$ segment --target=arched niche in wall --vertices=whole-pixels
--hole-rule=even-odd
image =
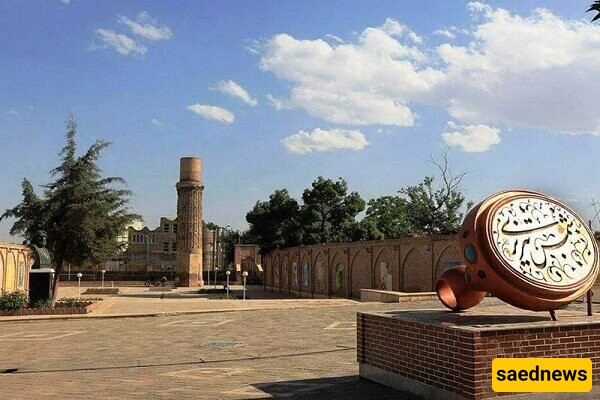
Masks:
[[[457,245],[453,244],[450,244],[443,250],[438,258],[436,263],[435,274],[435,282],[441,274],[447,270],[455,267],[459,265],[464,264],[463,257],[462,253]]]
[[[359,249],[354,254],[351,265],[351,297],[360,297],[360,289],[371,289],[371,263],[370,254],[364,249]]]
[[[17,260],[16,281],[16,288],[19,290],[25,290],[26,288],[28,268],[27,263],[27,257],[23,251],[19,251]]]
[[[285,252],[281,257],[280,267],[281,271],[281,288],[287,290],[289,287],[289,280],[290,276],[289,272],[290,268],[289,253]]]
[[[292,290],[299,290],[300,280],[299,281],[300,267],[300,261],[298,251],[294,251],[291,257],[290,264],[290,286]]]
[[[4,252],[1,248],[0,251],[0,292],[3,290],[4,286],[4,280],[6,272],[5,251]]]
[[[393,270],[395,266],[393,253],[390,245],[390,249],[386,247],[380,250],[375,262],[374,268],[375,280],[375,289],[391,291],[393,290],[394,275]]]
[[[337,250],[334,254],[332,258],[331,271],[331,292],[336,296],[342,297],[346,297],[346,291],[348,279],[348,276],[346,264],[346,257],[342,250]]]
[[[277,289],[280,285],[280,279],[279,258],[279,254],[275,254],[273,258],[272,264],[273,276],[273,287],[277,287]]]
[[[9,251],[7,253],[7,259],[5,271],[5,291],[7,292],[16,291],[16,255],[17,251],[15,250]]]
[[[325,294],[327,290],[327,269],[328,267],[327,262],[327,258],[323,252],[319,251],[315,257],[314,266],[313,270],[314,270],[313,276],[314,282],[314,290],[316,293]]]
[[[272,266],[272,256],[270,253],[265,259],[265,268],[264,266],[265,274],[265,278],[266,282],[265,282],[267,286],[272,286],[273,279],[272,278],[273,273]]]
[[[423,292],[431,290],[431,270],[430,264],[422,252],[418,247],[414,247],[409,252],[404,259],[401,270],[402,270],[402,292]]]
[[[300,281],[299,279],[300,290],[303,292],[310,292],[311,284],[311,263],[310,256],[307,251],[302,254],[301,262],[299,266],[300,272]]]

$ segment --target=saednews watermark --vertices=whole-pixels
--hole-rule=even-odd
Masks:
[[[495,358],[492,363],[492,387],[495,392],[589,392],[592,388],[592,363],[590,358]]]

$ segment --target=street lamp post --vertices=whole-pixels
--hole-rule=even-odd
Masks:
[[[78,272],[76,276],[77,276],[78,280],[78,301],[81,295],[81,281],[82,273]]]
[[[232,271],[227,270],[226,273],[226,283],[227,299],[229,299],[229,280],[231,272]]]
[[[102,274],[102,288],[104,288],[105,272],[107,271],[103,269],[101,272]]]
[[[246,279],[248,275],[248,273],[249,272],[245,271],[242,273],[243,279],[243,300],[247,299],[246,298]]]
[[[215,266],[214,279],[214,289],[218,288],[217,287],[217,278],[218,266]]]

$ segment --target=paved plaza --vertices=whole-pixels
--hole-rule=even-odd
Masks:
[[[38,399],[48,396],[63,399],[215,399],[293,398],[346,399],[409,399],[406,395],[359,378],[356,357],[356,312],[407,309],[443,309],[438,301],[420,301],[397,304],[361,303],[345,299],[317,300],[304,299],[231,301],[197,299],[194,307],[187,305],[188,300],[171,298],[171,307],[183,313],[173,315],[122,317],[106,314],[104,318],[60,318],[44,320],[0,320],[0,372],[0,399]],[[126,312],[126,300],[137,312],[140,299],[120,296],[105,304]],[[508,307],[493,299],[486,299],[480,307]],[[146,301],[150,309],[155,309],[161,300],[148,297]],[[583,310],[583,304],[571,306]],[[143,293],[143,288],[130,293]]]
[[[3,322],[0,326],[0,370],[14,372],[0,374],[0,398],[38,399],[48,396],[64,399],[96,399],[100,398],[147,399],[240,399],[263,398],[314,398],[318,392],[318,398],[365,398],[377,394],[377,398],[400,398],[399,393],[370,382],[359,379],[356,358],[356,309],[393,309],[399,305],[349,303],[343,299],[339,304],[271,310],[239,311],[158,317],[65,319],[36,321]]]

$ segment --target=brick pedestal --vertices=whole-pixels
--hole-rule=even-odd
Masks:
[[[422,398],[431,399],[483,399],[511,395],[493,392],[491,385],[492,359],[499,357],[527,358],[532,357],[583,357],[592,359],[594,387],[600,378],[600,318],[580,315],[559,316],[559,321],[553,322],[543,313],[531,313],[515,314],[515,308],[506,307],[502,310],[491,309],[486,312],[470,312],[458,314],[440,310],[413,310],[375,313],[359,312],[357,316],[357,354],[361,376]],[[549,393],[525,394],[523,398],[553,399],[558,398],[600,398],[600,393],[573,393],[555,394]]]

